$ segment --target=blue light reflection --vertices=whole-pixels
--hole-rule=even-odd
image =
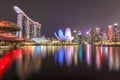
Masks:
[[[79,46],[79,57],[81,63],[83,59],[83,45],[81,43]]]

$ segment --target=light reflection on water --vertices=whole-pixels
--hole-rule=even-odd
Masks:
[[[86,55],[86,60],[88,65],[90,66],[91,64],[91,45],[89,44],[87,45],[85,46],[87,46]]]
[[[37,59],[41,60],[41,58],[46,58],[46,56],[53,57],[55,62],[56,63],[60,65],[61,66],[67,66],[69,67],[73,65],[77,66],[79,64],[84,62],[85,63],[90,67],[91,65],[92,67],[95,61],[96,67],[96,69],[100,70],[104,69],[105,66],[108,66],[108,69],[111,70],[119,70],[119,47],[117,46],[113,47],[111,46],[107,47],[109,46],[98,46],[94,47],[89,44],[85,45],[76,45],[72,46],[74,45],[68,46],[25,46],[24,49],[24,57],[23,55],[24,63],[26,64],[30,64],[28,63],[30,60],[32,64],[32,61],[35,62],[37,61],[33,61]],[[35,63],[34,66],[36,65]]]
[[[95,70],[104,70],[113,71],[111,70],[119,71],[120,67],[120,54],[119,56],[120,47],[118,46],[92,46],[89,44],[85,45],[76,45],[54,46],[25,46],[21,49],[19,49],[19,53],[19,55],[17,55],[18,52],[15,53],[16,50],[17,51],[18,49],[16,49],[10,52],[12,54],[14,53],[12,56],[15,56],[16,53],[17,58],[16,56],[14,59],[16,62],[16,70],[17,74],[20,78],[24,80],[26,77],[35,72],[37,73],[38,72],[43,68],[42,65],[43,60],[44,60],[48,57],[52,57],[54,61],[55,64],[53,65],[59,65],[61,67],[74,67],[83,65],[83,63],[89,68],[94,66],[95,68]],[[3,60],[2,59],[0,61],[0,66],[2,66]],[[5,56],[3,56],[3,59],[4,59]],[[13,62],[13,59],[12,60]]]
[[[60,48],[57,52],[56,54],[55,52],[55,60],[59,62],[58,63],[62,66],[64,63],[64,62],[68,65],[66,66],[70,66],[72,63],[72,59],[74,55],[75,61],[76,63],[77,59],[76,61],[77,57],[76,55],[75,57],[76,53],[75,51],[74,53],[74,47],[72,46],[64,46]]]

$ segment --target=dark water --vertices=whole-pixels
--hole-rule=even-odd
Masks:
[[[66,46],[68,45],[60,46],[24,46],[24,47],[6,51],[3,51],[3,49],[0,49],[1,51],[0,56],[1,54],[0,61],[0,79],[5,80],[45,80],[43,79],[52,80],[74,80],[78,79],[81,80],[85,79],[90,80],[92,79],[97,80],[120,80],[120,46],[92,46],[88,44],[86,45],[72,45]]]

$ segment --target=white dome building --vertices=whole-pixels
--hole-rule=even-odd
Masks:
[[[65,36],[62,29],[59,29],[58,32],[58,36],[56,32],[54,34],[57,39],[61,41],[72,41],[74,38],[71,33],[71,29],[67,27],[65,31]]]

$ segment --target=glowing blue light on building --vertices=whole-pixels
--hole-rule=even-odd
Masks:
[[[71,29],[70,28],[66,28],[65,32],[65,36],[64,34],[61,28],[60,30],[59,28],[58,32],[58,36],[56,32],[54,32],[55,37],[59,40],[64,41],[68,40],[71,41],[73,40],[73,36],[71,34]]]
[[[38,43],[42,42],[46,42],[47,40],[46,41],[45,37],[40,37],[38,38],[32,38],[32,40]]]

